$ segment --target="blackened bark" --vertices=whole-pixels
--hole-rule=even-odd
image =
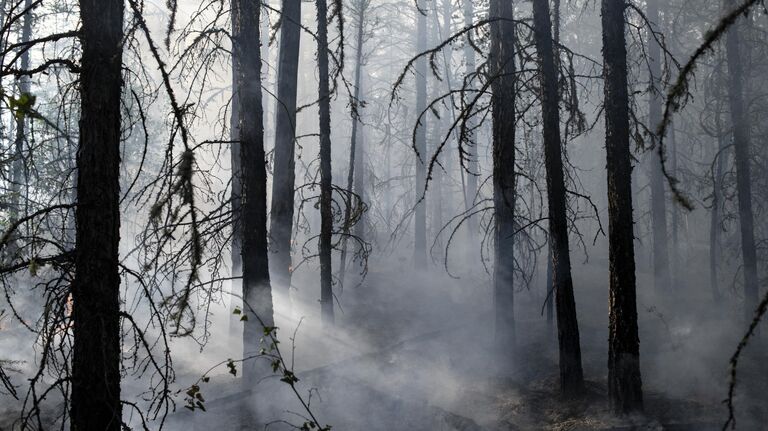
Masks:
[[[327,20],[327,4],[325,0],[317,0],[317,52],[319,75],[319,120],[320,142],[320,166],[321,188],[320,204],[321,226],[319,249],[319,253],[321,276],[321,312],[323,323],[332,325],[334,321],[334,315],[331,254],[332,250],[332,189],[330,103]]]
[[[743,82],[744,73],[741,56],[740,24],[738,20],[726,35],[726,52],[728,68],[728,85],[729,101],[732,123],[739,213],[744,279],[744,293],[745,297],[744,310],[746,322],[751,322],[758,300],[758,286],[756,252],[754,234],[754,219],[751,200],[750,133],[750,123],[744,107]],[[735,6],[735,2],[731,0],[726,0],[725,5],[729,9]]]
[[[552,287],[556,298],[559,351],[559,359],[561,391],[567,395],[577,394],[582,391],[584,383],[581,359],[579,332],[573,288],[569,251],[566,206],[566,190],[564,178],[561,147],[558,81],[551,31],[550,11],[547,0],[533,0],[533,19],[534,37],[537,50],[541,85],[541,93],[543,137],[548,196],[549,234],[553,270]]]
[[[270,265],[273,285],[285,294],[290,291],[292,264],[291,251],[293,217],[294,213],[296,109],[299,55],[300,45],[301,0],[283,0],[278,59],[276,118],[275,128],[274,169],[272,188],[270,244]]]
[[[609,299],[609,346],[608,379],[609,399],[612,410],[618,414],[641,410],[643,406],[642,385],[639,364],[639,340],[637,323],[635,266],[631,185],[631,159],[629,141],[629,109],[624,15],[626,6],[625,0],[602,0],[602,37],[603,43],[606,138],[608,206],[609,216],[609,264],[610,276]]]
[[[553,273],[552,256],[551,243],[548,243],[547,248],[548,253],[547,256],[546,281],[546,295],[545,299],[546,303],[546,318],[548,331],[552,328],[554,321],[553,279]]]
[[[72,431],[104,430],[115,431],[121,430],[120,374],[120,279],[118,269],[119,259],[120,219],[119,209],[120,191],[120,153],[123,21],[124,7],[122,0],[80,0],[82,53],[80,81],[81,108],[79,149],[77,155],[77,187],[75,275],[72,291],[73,301],[74,342],[72,364],[71,424]]]
[[[657,151],[652,151],[649,157],[651,213],[653,248],[653,263],[654,285],[658,291],[666,290],[671,286],[670,279],[666,207],[664,177],[662,172],[661,161]],[[661,96],[661,52],[659,44],[651,32],[656,28],[650,28],[648,38],[648,56],[650,89],[649,106],[649,129],[654,131],[661,120],[662,101]],[[647,0],[647,17],[651,24],[658,27],[660,22],[658,0]],[[655,134],[651,134],[652,144],[657,145],[658,138]]]
[[[492,135],[493,155],[493,173],[495,226],[494,294],[496,329],[496,342],[501,351],[508,353],[513,352],[515,343],[514,288],[513,278],[514,268],[514,215],[516,191],[515,172],[515,83],[513,6],[511,1],[501,0],[492,0],[490,4],[489,17],[493,20],[491,24],[491,53],[489,61],[491,66],[492,92],[491,100],[493,125]]]
[[[242,278],[244,305],[243,315],[247,317],[244,323],[243,338],[243,357],[251,357],[259,353],[261,339],[264,335],[264,326],[274,326],[272,295],[269,274],[267,234],[267,177],[264,145],[259,22],[260,14],[260,4],[251,0],[233,0],[233,9],[237,17],[233,30],[233,54],[237,62],[239,109],[239,133],[242,188],[242,211],[241,215],[242,237]],[[252,360],[245,363],[243,368],[243,383],[247,388],[253,386],[262,377],[258,361]]]
[[[419,156],[415,162],[415,169],[416,185],[415,194],[417,201],[425,191],[427,173],[426,168],[428,161],[426,137],[427,127],[427,117],[425,113],[420,123],[416,125],[415,146]],[[423,200],[416,204],[414,226],[414,261],[416,269],[424,269],[427,263],[426,246],[426,194]],[[416,110],[419,115],[426,110],[427,84],[427,59],[422,55],[417,61],[415,66],[416,80]],[[416,49],[417,55],[427,50],[427,32],[426,17],[421,11],[417,10],[417,38]],[[425,7],[422,0],[420,7]]]

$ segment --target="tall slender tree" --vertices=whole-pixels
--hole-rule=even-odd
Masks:
[[[242,187],[242,211],[240,215],[242,234],[242,281],[245,319],[243,333],[243,354],[246,358],[259,354],[260,340],[264,335],[264,327],[274,327],[272,295],[269,273],[267,234],[267,177],[264,144],[261,81],[260,26],[260,3],[249,0],[233,0],[232,7],[236,17],[233,28],[233,49],[238,77],[236,93],[239,100],[239,134]],[[254,385],[261,376],[257,361],[249,361],[244,365],[243,382],[246,387]]]
[[[543,138],[545,160],[549,222],[549,236],[552,264],[552,287],[556,300],[559,349],[560,382],[562,392],[569,395],[577,394],[583,390],[583,380],[578,323],[572,282],[568,237],[566,190],[564,177],[561,147],[558,79],[552,38],[550,13],[548,0],[533,0],[533,24],[535,44],[538,52],[538,57],[541,94]]]
[[[513,351],[515,343],[514,292],[513,276],[514,272],[514,251],[516,183],[515,178],[515,126],[516,122],[515,99],[516,101],[514,50],[515,39],[514,30],[514,6],[512,1],[500,0],[491,0],[488,17],[491,21],[491,43],[489,63],[491,72],[489,77],[492,81],[491,107],[492,111],[493,179],[495,217],[495,245],[494,274],[493,278],[496,328],[496,341],[502,352],[508,353]]]
[[[750,120],[745,110],[744,97],[744,71],[742,62],[741,21],[737,20],[726,34],[726,54],[728,70],[728,97],[731,115],[736,173],[739,218],[744,280],[744,311],[746,322],[751,322],[758,300],[757,262],[754,231],[754,215],[752,210],[750,152]],[[736,2],[732,0],[725,0],[725,8],[729,10],[736,6]]]
[[[665,180],[662,170],[660,158],[657,151],[652,151],[649,155],[648,160],[650,176],[651,226],[653,242],[652,252],[653,260],[654,285],[656,289],[661,291],[670,287],[670,274],[668,246],[667,222],[665,190]],[[649,129],[654,130],[661,121],[662,110],[661,87],[661,50],[657,37],[653,34],[658,30],[660,22],[659,5],[659,0],[648,0],[646,15],[650,25],[647,43],[650,91],[649,104]],[[655,134],[651,134],[651,139],[655,146],[657,139]]]
[[[477,193],[478,187],[477,175],[479,175],[479,166],[478,159],[477,142],[472,143],[474,135],[473,133],[476,123],[473,116],[467,120],[468,140],[471,144],[467,146],[467,166],[469,173],[466,181],[465,200],[466,210],[469,210],[474,200]],[[465,74],[470,75],[476,73],[476,65],[475,50],[473,47],[472,32],[468,32],[466,36],[467,38],[463,51],[465,64]],[[464,0],[463,4],[464,26],[468,27],[472,26],[474,22],[474,0]],[[468,220],[469,235],[471,239],[475,237],[477,232],[477,225],[474,219],[472,218]]]
[[[319,74],[319,100],[320,162],[320,204],[321,230],[319,240],[319,253],[321,276],[321,316],[324,323],[333,325],[334,321],[334,301],[331,258],[332,248],[332,233],[333,225],[332,202],[331,140],[330,107],[330,83],[328,55],[329,48],[328,41],[328,16],[326,0],[316,0],[317,16],[317,54]]]
[[[352,128],[350,140],[350,153],[348,166],[347,189],[350,192],[354,191],[362,199],[362,184],[363,179],[361,162],[362,150],[359,146],[362,133],[361,129],[362,123],[360,119],[362,105],[361,101],[362,85],[364,27],[366,18],[365,13],[371,0],[359,0],[355,4],[357,15],[356,19],[357,23],[356,44],[354,91],[352,106]],[[343,283],[346,271],[347,251],[347,237],[351,229],[353,202],[351,193],[345,209],[341,256],[339,264],[339,280]]]
[[[295,159],[296,108],[301,24],[301,0],[283,0],[280,33],[280,44],[278,56],[277,96],[275,120],[274,170],[272,188],[270,243],[270,265],[273,284],[281,291],[287,294],[290,290],[292,265],[291,250],[293,217],[294,213]]]
[[[601,0],[604,71],[604,109],[606,121],[607,184],[609,221],[609,264],[610,276],[609,299],[609,326],[608,379],[609,399],[612,410],[617,413],[625,413],[643,409],[642,386],[639,363],[639,340],[637,323],[635,263],[634,257],[633,232],[631,158],[629,140],[629,109],[627,67],[627,55],[625,41],[625,0]]]
[[[427,177],[426,166],[428,161],[427,150],[427,115],[425,115],[416,126],[415,135],[415,146],[418,156],[415,162],[415,171],[416,185],[415,194],[417,201],[425,191]],[[424,268],[427,262],[426,239],[426,194],[421,202],[416,202],[414,225],[414,262],[417,269]],[[427,59],[421,55],[417,60],[415,65],[416,83],[416,110],[418,114],[425,112],[427,105]],[[416,38],[416,51],[419,55],[427,50],[427,28],[425,4],[424,0],[416,0],[417,7],[416,14],[417,19]]]
[[[11,197],[9,217],[12,224],[24,213],[22,206],[22,187],[26,182],[26,178],[24,158],[24,145],[27,139],[27,116],[21,115],[15,118],[16,129],[14,143],[10,190]],[[28,43],[31,39],[33,15],[32,6],[32,0],[25,0],[23,7],[26,12],[23,17],[21,36],[21,43]],[[31,97],[30,76],[22,75],[17,78],[17,83],[20,99]],[[20,55],[21,70],[29,70],[30,58],[30,50],[26,50]],[[15,253],[16,244],[13,240],[9,245],[10,254]]]
[[[72,431],[94,430],[117,431],[121,430],[120,367],[121,356],[119,251],[120,231],[120,156],[123,24],[124,7],[123,0],[80,0],[82,55],[80,81],[81,108],[79,148],[77,154],[77,199],[76,222],[75,273],[72,289],[73,303],[74,341],[72,361],[71,426]]]

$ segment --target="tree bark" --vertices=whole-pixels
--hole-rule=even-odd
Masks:
[[[514,45],[515,39],[513,17],[514,6],[511,1],[501,0],[490,0],[489,18],[496,21],[491,22],[491,51],[489,62],[491,70],[492,88],[491,102],[493,125],[492,135],[493,155],[493,175],[495,222],[495,243],[494,288],[497,346],[505,353],[513,353],[515,342],[514,292],[513,274],[514,270],[514,216],[516,192],[515,171],[515,80]]]
[[[568,396],[581,393],[584,385],[580,347],[578,322],[574,297],[569,250],[566,208],[566,190],[563,169],[561,147],[558,80],[551,31],[551,24],[548,0],[533,0],[533,23],[535,44],[538,52],[539,71],[541,84],[541,93],[543,137],[548,196],[549,234],[553,272],[552,285],[556,300],[559,349],[559,359],[561,391]]]
[[[665,179],[662,172],[661,161],[657,151],[652,151],[648,160],[650,173],[651,209],[653,248],[653,264],[654,284],[656,291],[663,291],[671,287],[669,262],[665,188]],[[649,107],[649,129],[654,131],[661,120],[662,111],[661,88],[661,47],[651,32],[655,29],[650,28],[648,38],[648,54],[650,90]],[[648,0],[646,14],[650,23],[658,28],[660,23],[658,0]],[[657,145],[658,137],[652,133],[651,138],[653,145]]]
[[[604,67],[604,90],[605,96],[604,109],[606,121],[607,182],[609,222],[609,264],[610,276],[609,299],[609,346],[608,379],[609,399],[612,410],[617,413],[626,413],[643,409],[642,385],[639,364],[639,340],[637,323],[635,267],[631,183],[631,159],[629,141],[629,109],[625,36],[625,12],[626,4],[624,0],[602,0],[602,31]]]
[[[121,354],[119,253],[120,225],[119,201],[120,197],[120,161],[123,22],[124,6],[122,0],[80,0],[82,53],[80,81],[81,108],[79,149],[77,155],[77,188],[75,274],[72,291],[73,303],[74,340],[72,364],[71,429],[75,431],[97,430],[116,431],[121,430],[120,371]]]
[[[319,253],[321,276],[321,316],[324,323],[330,325],[334,323],[334,301],[332,281],[332,261],[331,257],[333,220],[332,209],[331,133],[330,114],[330,103],[327,20],[327,4],[325,0],[317,0],[317,51],[319,74],[319,110],[321,195],[320,200],[321,229],[319,241]]]
[[[242,211],[241,215],[242,241],[242,279],[244,303],[243,315],[248,319],[244,321],[243,339],[243,355],[247,358],[259,354],[260,340],[264,335],[264,326],[274,326],[272,295],[269,274],[267,234],[267,177],[264,144],[261,81],[260,28],[260,4],[251,0],[233,0],[233,9],[237,19],[233,28],[233,54],[237,62],[239,109],[239,132],[242,185]],[[262,373],[262,368],[257,360],[248,360],[243,366],[243,383],[247,389],[256,384]]]
[[[295,173],[295,146],[297,93],[301,22],[301,0],[283,0],[278,59],[277,95],[275,129],[274,170],[272,188],[270,244],[270,263],[272,280],[277,289],[287,295],[290,291],[292,264],[291,250],[292,246],[292,231],[294,211]]]
[[[758,300],[758,286],[756,252],[754,234],[754,219],[751,200],[750,133],[750,122],[745,111],[743,89],[744,74],[741,56],[741,47],[740,34],[741,22],[737,21],[727,33],[726,38],[726,52],[728,68],[728,90],[732,124],[737,186],[738,204],[744,279],[744,313],[746,322],[751,322]],[[725,0],[725,6],[729,9],[735,6],[735,2],[731,0]]]

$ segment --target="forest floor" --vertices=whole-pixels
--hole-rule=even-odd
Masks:
[[[334,431],[425,430],[462,431],[553,430],[651,430],[704,431],[721,429],[728,413],[722,401],[727,397],[730,357],[743,332],[738,294],[726,291],[721,302],[713,302],[702,272],[691,271],[672,291],[658,294],[649,287],[648,275],[641,266],[638,272],[638,307],[645,414],[619,418],[610,414],[607,404],[607,261],[594,256],[587,264],[573,264],[586,392],[579,400],[564,400],[559,395],[556,330],[542,315],[544,288],[541,273],[528,288],[521,285],[516,295],[517,351],[515,357],[499,356],[494,350],[492,294],[486,273],[465,271],[460,279],[450,278],[441,267],[430,271],[413,271],[411,260],[403,258],[375,263],[362,284],[337,291],[338,303],[335,326],[320,325],[317,275],[313,270],[296,276],[291,302],[276,296],[276,321],[284,352],[289,355],[300,381],[298,387],[321,424],[331,424]],[[238,339],[227,338],[228,305],[223,304],[211,330],[211,341],[202,352],[191,340],[173,340],[178,389],[176,412],[170,415],[164,428],[173,431],[206,431],[220,428],[286,430],[304,422],[301,406],[286,384],[267,378],[247,395],[225,366],[219,367],[201,387],[207,411],[182,409],[184,387],[197,381],[210,365],[237,356]],[[740,363],[736,398],[736,430],[768,430],[768,355],[751,346]],[[11,429],[19,407],[0,400],[0,428]],[[255,410],[258,420],[239,425],[244,401]],[[126,378],[122,387],[125,398],[146,388]],[[467,259],[466,268],[483,268]]]
[[[482,274],[457,280],[440,273],[414,273],[398,265],[370,273],[361,286],[347,288],[341,295],[336,325],[331,329],[320,326],[311,295],[294,297],[292,316],[278,316],[278,327],[294,328],[300,315],[305,319],[295,338],[296,371],[305,390],[312,390],[312,411],[335,430],[658,430],[720,430],[728,414],[722,402],[727,394],[728,360],[741,334],[741,328],[723,316],[740,315],[725,303],[714,313],[711,299],[681,289],[660,299],[642,285],[648,280],[639,272],[638,306],[646,413],[621,419],[610,414],[607,405],[607,276],[600,260],[574,269],[587,393],[579,400],[564,400],[558,395],[556,332],[541,315],[542,292],[523,290],[518,294],[516,308],[518,351],[515,358],[499,358],[494,352],[490,289]],[[742,363],[736,400],[738,429],[764,429],[768,416],[768,377],[764,371],[767,357],[751,350]],[[289,397],[274,396],[280,386],[266,386],[257,393],[269,392],[269,402],[258,396],[262,416],[298,418],[299,406]],[[219,402],[208,402],[209,413],[190,413],[194,415],[207,415],[211,422],[196,416],[197,430],[218,422],[216,408],[226,417],[236,414],[237,391],[230,388]],[[273,424],[268,429],[290,429],[289,425]],[[311,283],[311,279],[298,279],[296,284]],[[187,412],[176,419],[188,420]]]

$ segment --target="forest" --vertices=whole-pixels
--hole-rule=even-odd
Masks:
[[[145,431],[269,430],[336,431],[676,430],[768,430],[768,145],[768,4],[757,0],[0,0],[0,430]]]

